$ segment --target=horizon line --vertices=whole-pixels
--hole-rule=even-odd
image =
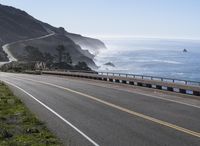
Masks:
[[[183,40],[187,40],[200,41],[200,37],[182,37],[178,36],[174,37],[170,36],[144,36],[140,35],[142,36],[138,35],[108,35],[92,34],[86,34],[82,33],[83,36],[85,36],[101,39],[168,39]]]

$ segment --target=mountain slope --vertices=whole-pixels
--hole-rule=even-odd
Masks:
[[[55,50],[56,46],[61,44],[65,45],[66,50],[71,54],[75,62],[84,61],[91,66],[95,66],[95,63],[93,61],[94,54],[100,49],[104,49],[107,47],[99,40],[93,39],[76,34],[70,33],[64,30],[64,28],[57,28],[50,25],[41,21],[36,19],[23,11],[9,6],[5,6],[0,4],[0,47],[6,44],[8,50],[17,60],[21,60],[20,59],[19,51],[21,54],[21,56],[25,55],[23,49],[26,45],[31,45],[37,47],[42,51],[49,52],[47,53],[55,54]],[[6,56],[1,47],[0,50],[0,61],[6,60]],[[89,51],[93,52],[92,55]],[[54,34],[49,36],[48,34]],[[48,43],[46,42],[51,41]]]
[[[70,54],[72,58],[74,64],[76,64],[79,62],[77,61],[82,61],[87,62],[88,65],[92,67],[95,67],[95,64],[92,59],[86,56],[82,53],[82,50],[79,45],[76,45],[72,40],[68,38],[63,35],[57,34],[53,35],[51,35],[51,36],[40,39],[32,40],[21,42],[17,42],[9,45],[8,49],[12,52],[14,57],[17,58],[18,58],[19,61],[23,61],[24,55],[25,53],[26,55],[25,47],[28,46],[32,46],[37,48],[43,53],[48,52],[53,56],[57,55],[57,53],[56,49],[59,44],[63,44],[65,47],[67,52],[70,52]]]
[[[36,37],[42,36],[48,34],[48,33],[41,24],[32,17],[25,12],[15,8],[7,6],[0,5],[0,37],[3,43],[13,42],[14,41],[26,39]]]
[[[88,50],[91,54],[92,52],[92,56],[90,55],[88,56],[93,57],[95,57],[93,56],[99,53],[97,52],[101,49],[106,49],[106,48],[105,44],[101,41],[97,39],[86,37],[83,36],[79,34],[76,34],[68,32],[63,28],[62,27],[58,28],[56,28],[46,23],[42,22],[39,22],[48,30],[50,30],[56,33],[64,35],[72,40],[77,44],[80,45],[83,50]]]

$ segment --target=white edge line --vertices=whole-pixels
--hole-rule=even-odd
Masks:
[[[43,106],[54,114],[62,120],[67,124],[73,128],[74,129],[80,134],[84,137],[90,142],[94,145],[97,146],[99,146],[99,144],[98,144],[85,134],[71,123],[64,118],[52,109],[39,100],[29,93],[20,87],[14,84],[7,81],[2,81],[5,82],[10,85],[13,86],[18,89],[22,91],[32,98]]]

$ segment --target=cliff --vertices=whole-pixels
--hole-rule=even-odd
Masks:
[[[26,55],[23,49],[25,46],[30,45],[37,47],[43,52],[46,52],[54,55],[56,46],[63,44],[68,52],[71,54],[72,58],[75,63],[79,61],[84,61],[92,67],[96,67],[96,66],[93,60],[94,56],[98,51],[100,49],[105,49],[106,47],[103,42],[99,40],[87,37],[77,34],[69,33],[63,27],[58,28],[54,27],[49,24],[43,22],[34,18],[24,11],[10,6],[5,6],[0,4],[0,61],[4,61],[7,60],[7,56],[3,51],[1,46],[7,44],[6,47],[17,60],[20,60],[20,57]]]

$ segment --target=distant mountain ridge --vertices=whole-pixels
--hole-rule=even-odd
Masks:
[[[37,47],[43,52],[48,52],[54,55],[55,53],[55,49],[57,45],[61,44],[65,45],[66,50],[71,54],[73,59],[75,64],[79,61],[84,61],[91,66],[96,66],[93,60],[94,56],[98,51],[100,49],[105,49],[106,47],[104,43],[97,39],[90,38],[81,36],[81,35],[70,33],[63,28],[62,27],[58,28],[54,27],[49,24],[43,22],[34,18],[24,11],[9,6],[5,6],[0,4],[0,45],[2,46],[8,43],[9,44],[7,47],[14,57],[20,60],[20,55],[25,55],[24,48],[25,46],[30,45]],[[3,53],[3,49],[0,49],[0,60],[6,60],[5,53]],[[47,35],[52,34],[51,37]]]
[[[0,35],[1,40],[5,43],[7,43],[15,41],[20,40],[37,37],[45,35],[49,34],[48,33],[40,23],[36,21],[35,20],[32,16],[28,15],[25,11],[22,11],[18,9],[8,6],[0,5]]]

